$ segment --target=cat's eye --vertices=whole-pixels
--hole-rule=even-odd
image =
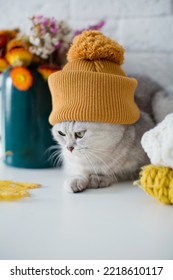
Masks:
[[[63,132],[59,131],[58,130],[59,135],[64,136],[66,136]]]
[[[84,135],[86,131],[84,130],[85,131],[76,132],[75,134],[75,138],[83,138]]]

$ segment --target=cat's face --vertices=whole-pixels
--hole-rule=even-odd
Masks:
[[[62,148],[65,153],[70,153],[74,155],[78,156],[82,153],[96,153],[104,151],[105,152],[111,152],[112,149],[115,149],[116,146],[122,138],[124,132],[125,126],[121,125],[108,124],[104,123],[86,122],[63,122],[55,125],[52,129],[52,133],[55,140],[60,144]]]

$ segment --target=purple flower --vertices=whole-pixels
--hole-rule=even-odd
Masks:
[[[64,42],[62,40],[60,41],[56,44],[54,45],[56,49],[60,49],[63,45]]]
[[[101,21],[95,25],[92,25],[87,28],[82,29],[78,30],[77,29],[74,33],[74,37],[77,35],[81,34],[83,31],[88,30],[99,30],[105,25],[105,21],[101,20],[103,21]]]
[[[56,23],[54,20],[51,24],[50,29],[51,32],[56,34],[58,31],[56,24]]]
[[[49,27],[51,23],[51,19],[47,18],[43,18],[42,22],[41,23],[43,26],[48,27]]]
[[[32,19],[34,24],[36,25],[40,23],[44,17],[42,16],[33,16],[33,18]]]
[[[32,22],[31,33],[29,37],[29,40],[31,44],[31,48],[30,48],[32,53],[35,54],[43,59],[49,59],[56,54],[66,52],[70,45],[73,36],[72,31],[72,30],[65,21],[58,21],[54,18],[48,18],[41,15],[37,16],[34,16],[31,18]],[[91,29],[98,30],[103,27],[105,23],[104,21],[100,21],[99,23],[90,26],[81,30],[77,30],[74,34],[75,35],[80,34],[83,30],[87,30]]]

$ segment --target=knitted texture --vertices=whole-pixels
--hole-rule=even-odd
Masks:
[[[0,180],[0,201],[11,201],[20,199],[26,197],[30,196],[29,192],[26,190],[37,188],[41,186],[40,184],[30,183],[22,182],[18,182],[7,180]],[[6,155],[11,155],[12,153],[11,151],[7,151],[1,158],[0,156],[0,160]]]
[[[140,173],[140,177],[138,181],[134,182],[134,184],[140,186],[147,193],[152,196],[156,198],[161,202],[165,204],[173,204],[173,169],[172,169],[168,167],[162,167],[156,166],[151,164],[143,167]]]
[[[173,113],[167,115],[164,119],[164,120],[157,124],[154,128],[149,130],[150,131],[145,132],[141,140],[141,143],[144,150],[147,154],[150,159],[151,163],[158,166],[162,166],[169,167],[173,169],[173,117]]]
[[[100,32],[96,31],[87,31],[83,32],[82,36],[79,35],[74,38],[73,44],[70,49],[67,55],[67,57],[68,61],[72,61],[76,59],[86,59],[90,60],[105,59],[116,63],[120,65],[124,62],[124,48],[116,42],[107,37],[103,36],[104,35]]]
[[[129,124],[134,123],[139,119],[140,115],[139,109],[134,101],[134,92],[138,82],[134,79],[127,76],[120,66],[123,62],[124,58],[124,48],[109,38],[105,37],[101,32],[95,31],[85,31],[81,34],[74,38],[73,43],[67,55],[68,61],[69,61],[62,70],[50,75],[48,80],[50,89],[52,96],[52,111],[49,118],[49,122],[53,125],[59,122],[66,121],[90,121],[123,124]]]

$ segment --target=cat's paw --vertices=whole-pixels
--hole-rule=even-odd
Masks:
[[[102,188],[110,186],[112,182],[108,176],[101,175],[91,174],[89,178],[89,188]]]
[[[89,182],[87,178],[88,177],[80,176],[72,176],[74,177],[69,177],[66,181],[64,185],[65,190],[68,192],[72,192],[76,193],[77,192],[81,192],[87,188]]]

